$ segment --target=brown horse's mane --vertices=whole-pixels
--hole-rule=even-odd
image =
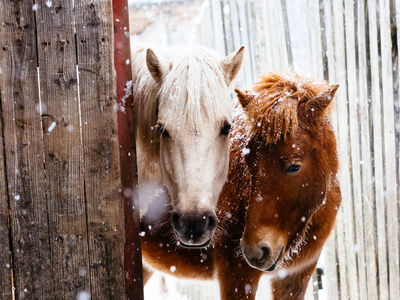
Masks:
[[[306,103],[315,97],[328,87],[327,83],[319,81],[311,77],[303,76],[291,73],[280,72],[278,73],[269,73],[261,75],[258,79],[253,88],[254,92],[248,94],[252,99],[245,108],[247,112],[248,117],[252,122],[251,137],[260,138],[267,143],[275,143],[281,138],[285,139],[289,135],[294,135],[298,129],[300,116],[306,115],[301,110],[306,107]]]

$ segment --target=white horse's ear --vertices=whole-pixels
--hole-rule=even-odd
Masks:
[[[222,59],[220,63],[223,71],[224,73],[226,83],[229,87],[230,84],[234,79],[238,73],[242,65],[244,55],[244,51],[245,47],[241,46],[237,51],[232,53],[223,59]]]
[[[147,66],[152,76],[155,80],[156,82],[160,82],[165,74],[167,74],[171,67],[171,62],[168,61],[168,60],[161,56],[157,56],[152,49],[148,48],[146,54],[146,60]]]

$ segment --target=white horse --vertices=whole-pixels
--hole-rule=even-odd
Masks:
[[[140,201],[146,202],[146,190],[151,192],[154,201],[154,185],[166,186],[171,202],[166,206],[171,213],[171,222],[181,245],[189,247],[203,247],[209,244],[217,224],[215,207],[227,175],[228,167],[228,135],[230,128],[232,107],[229,86],[237,74],[243,62],[244,47],[224,58],[220,58],[213,50],[197,46],[153,50],[142,47],[138,47],[132,51],[133,84],[138,164]],[[164,210],[164,203],[156,203],[155,207]],[[141,214],[151,214],[151,212],[145,212],[141,203]]]

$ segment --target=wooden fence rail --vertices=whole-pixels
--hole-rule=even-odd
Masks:
[[[124,246],[124,206],[119,165],[119,155],[115,74],[114,67],[114,35],[112,2],[107,0],[88,1],[82,0],[24,1],[2,0],[0,4],[0,121],[1,140],[0,147],[0,299],[77,299],[78,295],[89,296],[93,299],[125,299]]]

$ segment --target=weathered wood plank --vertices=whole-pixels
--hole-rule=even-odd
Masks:
[[[267,35],[266,31],[269,28],[265,26],[265,21],[264,17],[266,2],[264,1],[257,1],[255,2],[251,2],[247,4],[248,9],[249,13],[249,25],[252,43],[250,52],[252,56],[253,64],[253,76],[250,76],[248,80],[250,81],[254,81],[260,73],[266,72],[271,70],[271,66],[267,62],[267,54],[270,46],[267,42]]]
[[[223,24],[224,36],[225,45],[227,53],[230,53],[234,51],[234,45],[232,27],[230,15],[230,7],[229,0],[220,0],[222,13],[222,20]]]
[[[52,268],[54,272],[54,285],[56,289],[57,299],[75,299],[79,293],[91,294],[89,266],[87,227],[84,186],[80,124],[80,115],[77,72],[76,47],[74,29],[73,0],[54,2],[39,2],[36,13],[37,37],[40,78],[40,93],[42,104],[46,109],[46,116],[43,120],[44,158],[47,177],[49,218],[49,237],[51,242]]]
[[[357,88],[358,84],[357,80],[356,51],[356,39],[354,4],[353,0],[345,0],[345,24],[346,46],[347,77],[348,89],[348,100],[350,141],[351,165],[351,178],[353,197],[353,215],[355,226],[355,247],[353,250],[357,257],[358,284],[359,290],[359,295],[360,299],[366,299],[366,283],[364,239],[363,224],[363,209],[361,179],[361,169],[360,164],[361,160],[360,151],[360,143],[359,112],[359,100]]]
[[[0,151],[0,287],[2,287],[0,291],[0,299],[11,299],[12,295],[12,272],[11,247],[10,238],[12,235],[11,228],[9,228],[9,203],[7,187],[7,176],[5,166],[6,161],[5,158],[4,139],[3,116],[2,104],[3,100],[6,95],[5,86],[6,82],[3,74],[0,78],[0,132],[1,136]],[[10,66],[7,65],[6,55],[2,55],[0,58],[0,74],[9,73]],[[0,17],[0,23],[5,24],[5,12],[4,3],[0,2],[0,12],[4,12]],[[0,26],[0,37],[5,37],[5,33],[4,26]],[[0,49],[4,46],[0,44]]]
[[[8,195],[11,211],[10,219],[13,249],[12,258],[15,283],[15,294],[17,298],[29,297],[31,299],[55,299],[55,291],[53,281],[53,269],[51,265],[51,257],[48,233],[48,210],[46,202],[46,185],[43,159],[42,126],[41,121],[37,71],[37,57],[33,1],[8,1],[2,1],[1,11],[4,22],[2,25],[4,34],[0,40],[2,52],[2,66],[5,75],[1,80],[4,139]]]
[[[247,21],[248,11],[249,10],[247,2],[244,0],[236,0],[237,4],[237,8],[239,23],[240,21],[239,28],[242,45],[246,46],[244,59],[242,67],[239,75],[242,78],[241,82],[242,86],[244,85],[248,85],[254,80],[256,75],[254,69],[254,62],[252,54],[253,53],[252,38],[250,34],[250,25]]]
[[[369,41],[371,69],[371,99],[372,111],[373,133],[373,168],[375,179],[375,192],[376,214],[377,248],[377,256],[379,283],[379,299],[389,299],[388,277],[387,270],[386,238],[385,209],[384,198],[383,163],[382,119],[380,89],[378,40],[377,5],[375,1],[368,1],[369,37]]]
[[[213,26],[215,37],[215,47],[216,51],[222,55],[225,55],[227,51],[224,39],[224,34],[223,19],[220,1],[211,1],[212,13]]]
[[[341,85],[336,96],[337,105],[336,107],[338,130],[337,134],[340,163],[340,170],[339,175],[341,186],[343,202],[339,214],[343,215],[338,217],[338,235],[344,242],[344,249],[339,245],[340,250],[346,252],[339,252],[340,263],[341,287],[342,297],[346,298],[348,292],[351,299],[358,299],[358,288],[356,259],[354,251],[355,247],[354,231],[354,227],[351,184],[350,175],[347,168],[350,164],[349,143],[349,132],[347,94],[346,58],[345,51],[346,47],[344,22],[343,15],[344,9],[342,1],[332,1],[332,5],[334,36],[334,51],[336,59],[335,67],[336,69],[336,77],[335,81]]]
[[[399,255],[399,228],[397,194],[398,187],[397,185],[395,124],[393,86],[392,46],[391,37],[392,28],[391,25],[390,0],[379,0],[381,56],[382,60],[382,88],[383,110],[383,116],[384,160],[386,185],[385,198],[387,214],[386,223],[388,242],[387,248],[389,272],[389,299],[400,299],[400,293]]]
[[[336,254],[339,248],[337,238],[337,230],[335,229],[325,246],[325,250],[323,251],[325,266],[324,278],[326,278],[326,284],[324,285],[325,293],[333,300],[341,299],[339,297],[340,292],[339,285],[340,280],[338,272],[339,267],[337,263],[337,258]],[[324,27],[325,43],[323,44],[322,49],[327,57],[327,68],[326,72],[327,76],[326,80],[331,83],[336,81],[336,73],[334,65],[335,63],[334,55],[333,36],[332,9],[331,0],[323,0]],[[337,118],[336,114],[333,114],[332,121],[333,126],[337,132],[338,125],[337,124]]]
[[[308,22],[308,26],[310,38],[310,46],[312,61],[312,70],[313,70],[312,74],[318,78],[323,78],[323,63],[322,54],[323,56],[322,47],[321,33],[320,14],[320,9],[319,0],[308,0],[307,6],[308,18],[307,16]]]
[[[123,265],[124,232],[123,213],[123,204],[120,181],[116,111],[117,104],[113,94],[115,90],[115,81],[113,70],[113,23],[111,2],[105,0],[93,2],[89,2],[82,0],[75,0],[76,24],[80,24],[76,28],[77,52],[77,59],[79,75],[79,90],[82,130],[86,209],[88,232],[91,290],[92,299],[125,299],[125,293]]]
[[[0,82],[0,133],[2,137],[2,140],[0,144],[0,288],[1,286],[0,295],[0,299],[11,299],[12,291],[12,266],[10,237],[12,233],[8,223],[9,213],[9,205],[7,189],[7,176],[5,168],[5,154],[3,142],[4,140],[3,121],[1,105],[2,97],[2,93],[4,86],[4,82]],[[3,70],[4,63],[0,62],[0,68]],[[0,11],[2,8],[0,3],[0,5]],[[1,31],[0,36],[2,36]]]
[[[2,0],[0,4],[0,24],[3,24],[0,28],[0,36],[3,40],[0,44],[0,50],[2,54],[0,57],[0,132],[1,136],[0,151],[0,287],[2,287],[0,291],[0,299],[11,299],[12,295],[12,274],[11,247],[10,238],[12,233],[9,227],[9,207],[7,175],[5,166],[6,166],[4,143],[4,130],[3,126],[4,122],[3,117],[2,102],[6,100],[6,78],[5,74],[9,74],[12,67],[9,63],[8,55],[4,55],[5,49],[4,50],[5,43],[10,42],[5,24],[9,17],[5,8],[5,4]]]
[[[363,208],[363,233],[366,238],[364,241],[365,253],[365,263],[366,275],[366,281],[362,283],[366,285],[367,293],[366,299],[374,300],[378,299],[378,286],[376,264],[376,235],[374,225],[374,201],[372,164],[372,160],[371,147],[372,149],[371,132],[372,128],[370,115],[370,99],[368,81],[367,77],[369,70],[367,63],[367,34],[366,29],[368,24],[365,23],[366,19],[364,2],[360,1],[357,6],[357,16],[358,62],[358,80],[359,82],[358,95],[360,103],[360,114],[359,118],[360,122],[361,150],[362,191],[363,191],[361,204]]]

